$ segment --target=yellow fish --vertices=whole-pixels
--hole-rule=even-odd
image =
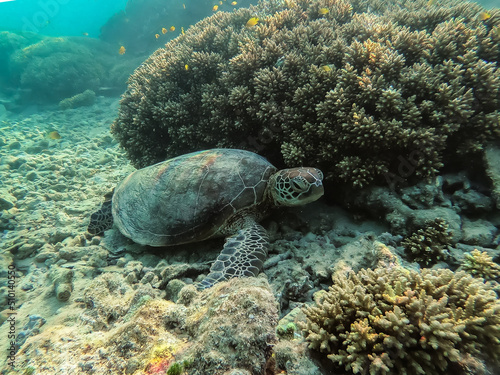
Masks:
[[[119,49],[118,53],[121,55],[125,54],[126,50],[124,46],[122,45]]]
[[[159,34],[155,34],[155,38],[157,39],[161,36]]]
[[[479,15],[480,20],[485,21],[489,19],[490,17],[491,19],[491,14],[487,12],[480,12]]]
[[[222,5],[224,3],[221,1],[219,1],[219,5]]]
[[[162,34],[166,34],[168,30],[166,28],[162,28],[162,30],[161,28]]]
[[[88,32],[82,32],[83,37],[84,36],[88,36],[89,35]]]
[[[185,28],[181,27],[181,34],[184,35],[185,34],[184,29]]]
[[[329,13],[329,9],[327,8],[321,8],[320,10],[319,8],[319,12],[321,15],[325,15]]]
[[[249,19],[246,24],[246,27],[252,27],[256,25],[258,23],[259,19],[260,18],[254,17],[253,17]]]
[[[214,5],[212,9],[212,11],[217,11],[218,9],[218,5]]]
[[[328,65],[325,65],[321,66],[321,69],[326,72],[330,72],[332,70],[330,66]]]
[[[230,4],[234,6],[237,5],[237,1],[234,1]]]
[[[56,131],[52,131],[47,134],[47,138],[54,140],[56,140],[61,139],[61,135]]]
[[[170,31],[175,31],[175,27],[173,26],[171,26],[170,29]]]
[[[188,63],[187,65],[186,63],[184,67],[187,72],[189,69]]]
[[[187,9],[186,8],[185,4],[181,4],[183,5],[183,9]]]

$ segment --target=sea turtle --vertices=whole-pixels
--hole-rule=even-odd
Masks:
[[[252,152],[235,149],[212,149],[179,156],[133,172],[118,185],[105,201],[100,210],[92,214],[88,228],[90,234],[100,234],[115,224],[122,234],[140,244],[152,246],[169,246],[201,241],[216,237],[227,237],[223,250],[211,267],[208,276],[198,285],[199,289],[207,288],[220,281],[242,276],[254,276],[258,274],[267,255],[268,237],[265,230],[258,222],[275,206],[295,206],[313,202],[323,195],[322,172],[316,168],[304,167],[278,170],[264,158]]]

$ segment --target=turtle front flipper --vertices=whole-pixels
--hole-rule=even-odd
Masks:
[[[219,282],[227,280],[234,277],[240,277],[257,276],[262,268],[265,258],[266,260],[269,241],[266,231],[261,225],[255,223],[250,226],[239,230],[235,235],[228,237],[221,253],[211,267],[208,276],[196,285],[199,290],[208,288]]]
[[[100,235],[113,226],[112,203],[111,196],[108,197],[103,203],[100,209],[95,212],[91,215],[89,224],[87,230],[91,235]]]

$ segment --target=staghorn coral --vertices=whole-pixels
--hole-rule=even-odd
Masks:
[[[413,260],[418,262],[420,265],[430,266],[439,261],[445,260],[449,255],[447,249],[447,245],[449,245],[452,239],[452,235],[445,220],[438,218],[424,228],[420,229],[402,241],[402,245]]]
[[[387,4],[379,0],[320,0],[289,0],[282,3],[261,2],[258,6],[227,13],[220,12],[200,22],[153,54],[132,75],[112,131],[136,167],[142,167],[190,151],[212,147],[238,147],[258,152],[278,165],[316,165],[326,172],[327,180],[361,188],[379,182],[400,183],[430,176],[445,164],[480,152],[487,141],[500,138],[498,122],[500,99],[500,43],[493,29],[500,24],[499,10],[491,10],[492,17],[484,22],[476,17],[481,9],[478,5],[452,0],[439,7],[429,7],[425,1],[410,2],[402,0]],[[247,20],[256,15],[261,20],[254,28],[245,27]],[[328,14],[321,14],[320,8],[329,8]]]
[[[487,252],[481,252],[475,248],[471,253],[465,253],[465,258],[462,264],[462,269],[468,272],[473,276],[482,278],[486,281],[500,281],[500,266],[494,262]]]
[[[333,284],[327,292],[316,298],[316,304],[303,309],[307,319],[299,324],[311,349],[325,353],[332,362],[355,374],[444,374],[452,368],[465,368],[473,362],[494,366],[500,365],[500,303],[491,287],[463,271],[455,273],[445,269],[435,270],[423,269],[421,273],[397,267],[348,273],[338,272],[333,275]]]

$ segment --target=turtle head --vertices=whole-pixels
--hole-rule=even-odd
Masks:
[[[280,170],[270,177],[269,184],[270,194],[275,205],[278,206],[294,206],[306,204],[314,201],[321,197],[324,193],[323,183],[322,185],[323,174],[319,169],[308,167],[300,167]]]

